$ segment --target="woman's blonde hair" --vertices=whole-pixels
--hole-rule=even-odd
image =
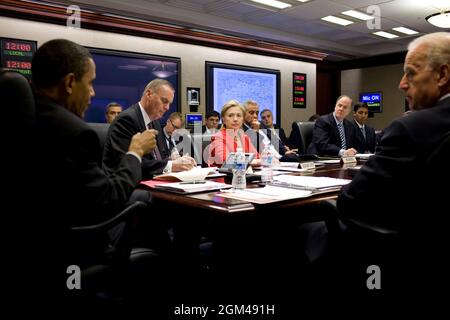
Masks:
[[[222,108],[221,112],[222,124],[222,128],[225,128],[224,118],[228,110],[233,107],[237,107],[242,111],[242,115],[244,118],[245,112],[246,112],[244,107],[239,101],[235,100],[228,100],[230,101],[226,102]]]

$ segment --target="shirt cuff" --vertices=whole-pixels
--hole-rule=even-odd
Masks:
[[[168,161],[166,166],[163,171],[163,173],[168,173],[172,172],[172,161]]]
[[[141,158],[137,153],[132,151],[129,151],[125,154],[129,154],[137,158],[140,163],[142,163],[142,159]]]

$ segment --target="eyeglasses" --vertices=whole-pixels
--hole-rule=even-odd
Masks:
[[[174,124],[170,118],[169,121],[174,128],[175,129],[179,130],[183,128],[182,125],[180,126],[179,127]]]

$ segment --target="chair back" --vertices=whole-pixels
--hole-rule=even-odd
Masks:
[[[315,122],[306,121],[308,122],[302,122],[298,121],[292,123],[292,131],[288,141],[288,144],[292,147],[298,149],[299,154],[305,154],[308,147],[312,140],[312,135]]]
[[[99,165],[102,166],[103,154],[106,141],[110,124],[106,123],[88,123],[91,128],[96,132],[99,138],[101,154],[100,153]]]

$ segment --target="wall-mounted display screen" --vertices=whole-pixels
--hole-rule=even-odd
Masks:
[[[185,126],[187,129],[191,129],[195,126],[197,125],[202,126],[203,122],[202,124],[203,117],[202,114],[194,113],[187,113],[185,116]]]
[[[380,92],[371,92],[369,93],[360,93],[359,96],[359,102],[363,102],[367,104],[369,113],[378,113],[382,112],[382,93]]]
[[[156,78],[162,78],[170,82],[176,90],[173,102],[168,110],[160,121],[163,125],[167,120],[168,116],[172,113],[181,109],[180,98],[180,59],[174,58],[127,52],[102,49],[89,48],[90,51],[96,64],[96,78],[94,82],[95,97],[91,98],[91,104],[85,115],[85,120],[89,122],[105,122],[105,112],[107,104],[111,102],[117,102],[122,105],[123,110],[140,101],[144,89],[149,82]]]
[[[303,73],[293,73],[293,107],[296,108],[306,108],[306,77],[307,75]]]
[[[16,39],[5,38],[1,38],[1,67],[11,69],[19,72],[23,75],[29,80],[31,80],[31,64],[33,55],[36,51],[37,43],[36,41],[32,41]]]
[[[223,105],[228,101],[232,99],[237,100],[243,104],[248,100],[255,100],[259,105],[260,111],[267,108],[271,110],[273,114],[274,123],[280,124],[280,72],[276,70],[210,62],[206,62],[206,112],[214,110],[220,113]]]

